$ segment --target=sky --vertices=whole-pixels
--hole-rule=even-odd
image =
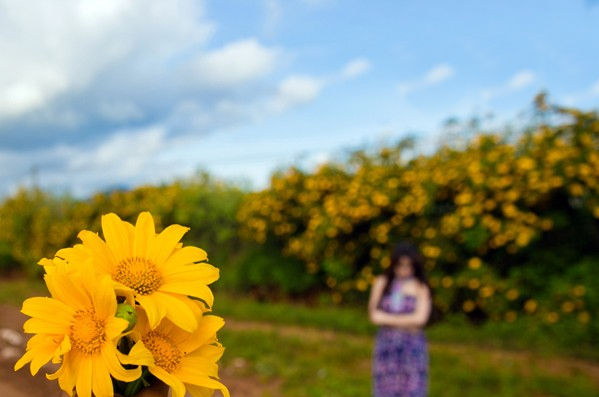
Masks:
[[[83,198],[100,191],[169,182],[202,172],[255,189],[266,188],[273,172],[295,165],[309,169],[349,150],[380,145],[413,135],[421,145],[433,145],[443,133],[445,121],[492,114],[496,123],[506,123],[531,110],[534,96],[544,90],[552,103],[588,110],[599,109],[599,0],[406,1],[305,0],[0,0],[0,198],[12,195],[21,187],[37,186],[53,192]]]

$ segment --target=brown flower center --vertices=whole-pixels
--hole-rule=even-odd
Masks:
[[[70,328],[69,336],[72,348],[76,349],[86,354],[93,354],[99,352],[103,343],[106,342],[105,327],[104,321],[98,319],[94,310],[92,309],[88,309],[86,310],[80,310],[75,313]]]
[[[162,280],[161,275],[156,268],[155,264],[146,258],[135,257],[131,257],[123,260],[119,263],[113,277],[114,280],[123,284],[134,290],[141,295],[147,295],[151,294],[161,286]]]
[[[173,373],[178,368],[183,356],[182,352],[180,351],[178,347],[169,337],[158,331],[150,331],[142,340],[144,344],[152,354],[155,360],[155,364],[170,373]]]

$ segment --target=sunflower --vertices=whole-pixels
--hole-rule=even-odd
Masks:
[[[204,250],[191,246],[182,247],[180,240],[189,228],[178,225],[171,225],[157,235],[153,219],[149,212],[141,212],[135,225],[121,220],[117,215],[112,213],[103,216],[101,221],[104,241],[98,234],[84,230],[78,234],[83,244],[61,250],[56,254],[70,262],[80,262],[91,256],[97,273],[110,275],[117,293],[126,295],[139,304],[146,311],[151,327],[156,327],[161,320],[166,317],[184,330],[191,332],[197,328],[197,322],[193,313],[198,301],[203,302],[206,311],[213,305],[214,296],[207,285],[219,279],[218,269],[206,263],[207,255]],[[198,299],[193,301],[190,297]]]
[[[42,366],[50,361],[62,364],[56,372],[47,376],[50,380],[58,379],[60,388],[70,395],[75,391],[81,397],[95,396],[100,397],[113,396],[113,390],[111,376],[116,379],[128,382],[136,380],[141,374],[141,368],[127,370],[122,367],[122,359],[126,357],[117,351],[116,345],[123,331],[128,326],[128,322],[115,316],[117,301],[111,281],[108,277],[97,278],[91,267],[91,261],[82,263],[76,269],[58,258],[51,267],[49,261],[44,262],[50,269],[44,278],[52,297],[36,297],[25,300],[21,312],[31,317],[24,324],[24,332],[34,334],[28,342],[25,354],[16,363],[14,369],[18,370],[29,362],[32,375],[36,374]],[[146,353],[139,350],[140,345],[131,350],[139,362],[145,360]],[[132,355],[127,361],[131,362]]]
[[[225,350],[216,338],[216,333],[224,324],[224,319],[211,315],[202,315],[200,311],[196,313],[198,324],[197,330],[192,333],[187,332],[179,328],[170,320],[165,319],[155,328],[151,328],[144,310],[140,310],[137,323],[130,337],[137,342],[136,347],[142,342],[144,347],[152,355],[153,360],[142,363],[148,366],[149,372],[165,383],[171,388],[173,397],[183,397],[187,392],[193,397],[209,397],[218,389],[226,397],[230,396],[228,390],[218,379],[218,367],[217,362]]]

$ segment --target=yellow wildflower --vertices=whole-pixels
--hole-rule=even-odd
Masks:
[[[171,225],[156,235],[153,217],[147,212],[141,212],[135,226],[122,220],[115,214],[102,215],[102,228],[105,240],[101,239],[97,234],[85,230],[78,233],[83,245],[61,250],[56,254],[70,262],[79,263],[91,257],[97,273],[110,275],[117,291],[131,298],[146,310],[151,326],[155,328],[164,317],[171,319],[175,324],[187,331],[193,331],[198,327],[193,311],[197,301],[191,300],[188,296],[200,299],[209,309],[212,305],[214,297],[207,285],[218,279],[219,275],[218,269],[206,263],[199,263],[207,260],[206,251],[192,246],[181,247],[179,241],[189,229],[179,225]]]

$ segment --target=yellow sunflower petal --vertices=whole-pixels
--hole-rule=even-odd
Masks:
[[[220,390],[223,396],[224,397],[230,397],[229,391],[223,384],[216,380],[206,377],[202,379],[201,384],[186,384],[187,389],[193,397],[200,397],[209,396],[212,394],[206,394],[204,389],[216,390]]]
[[[62,366],[60,368],[56,373],[46,375],[47,378],[51,380],[58,379],[59,385],[62,390],[66,392],[70,395],[73,395],[76,383],[81,361],[81,356],[73,352],[66,356]]]
[[[166,315],[166,307],[158,302],[154,297],[154,295],[150,296],[144,295],[140,295],[136,297],[141,307],[143,307],[148,318],[148,323],[151,329],[156,328],[160,322]]]
[[[80,244],[78,244],[73,247],[65,248],[61,249],[57,252],[55,256],[59,258],[63,259],[71,263],[76,263],[83,262],[90,258],[90,253]]]
[[[209,264],[194,264],[192,265],[175,265],[163,268],[161,271],[163,275],[163,284],[177,283],[181,283],[193,281],[200,282],[206,285],[210,284],[219,278],[219,269]]]
[[[138,341],[132,348],[127,355],[117,352],[119,360],[124,364],[128,364],[148,366],[154,366],[155,362],[151,352],[145,347],[142,341]]]
[[[97,268],[97,269],[110,274],[113,273],[117,262],[112,252],[104,241],[100,237],[98,234],[85,230],[80,232],[78,236],[82,241],[86,249],[94,258],[94,264]]]
[[[143,335],[147,334],[152,329],[150,326],[146,311],[142,307],[136,309],[137,317],[137,322],[135,326],[134,331],[135,331]]]
[[[113,283],[110,277],[107,275],[98,278],[93,274],[91,280],[96,283],[95,287],[93,290],[92,300],[98,317],[104,319],[114,316],[117,308],[117,299],[113,287]]]
[[[101,355],[93,355],[93,367],[92,388],[94,397],[112,397],[114,393],[113,387],[109,371],[104,364],[103,360]]]
[[[79,362],[79,366],[76,381],[76,391],[78,397],[92,397],[92,380],[93,372],[92,359],[89,357],[82,357]]]
[[[193,334],[184,330],[175,324],[169,319],[165,317],[160,323],[156,330],[164,335],[168,335],[169,339],[177,346],[180,347],[180,344],[184,342],[188,338]]]
[[[133,306],[135,302],[134,296],[135,294],[135,290],[129,287],[128,287],[121,283],[114,281],[113,280],[112,286],[115,292],[118,296],[121,296],[125,297],[127,303],[131,304]]]
[[[215,394],[213,389],[209,389],[204,387],[187,384],[186,386],[187,392],[191,397],[211,397]]]
[[[176,374],[179,379],[185,383],[196,384],[197,381],[207,376],[212,377],[218,377],[218,364],[203,357],[193,357],[185,356]]]
[[[192,332],[197,329],[197,322],[195,314],[188,306],[187,304],[182,301],[180,297],[157,291],[152,296],[153,300],[166,309],[166,317],[175,324],[180,327],[185,331]]]
[[[44,277],[48,289],[54,298],[70,306],[75,310],[81,310],[90,307],[92,304],[89,296],[81,284],[79,275],[75,272],[71,271],[64,267],[58,266],[53,274],[46,274]]]
[[[144,309],[148,319],[148,323],[151,329],[156,328],[160,322],[166,315],[166,307],[162,304],[160,304],[153,296],[138,295],[137,299],[139,303]]]
[[[43,320],[35,318],[31,318],[25,322],[23,326],[24,333],[31,333],[36,334],[40,333],[51,334],[66,334],[69,330],[69,325],[58,323],[53,323]]]
[[[129,237],[129,233],[123,221],[114,213],[110,213],[102,216],[101,220],[102,228],[105,240],[108,246],[112,250],[115,259],[117,263],[131,256],[131,251]]]
[[[137,367],[133,369],[128,370],[122,367],[117,356],[117,351],[115,347],[107,343],[101,350],[102,359],[106,367],[112,376],[117,379],[123,381],[127,382],[131,382],[137,379],[141,376],[141,368]]]
[[[58,370],[53,373],[48,373],[46,374],[46,378],[50,380],[55,380],[60,378],[67,370],[67,366],[65,363],[58,368]],[[62,389],[66,391],[68,390]]]
[[[21,312],[31,317],[57,325],[69,326],[72,320],[75,310],[66,304],[55,299],[44,297],[35,297],[26,299],[23,303],[23,306]]]
[[[48,272],[52,272],[55,270],[55,266],[56,266],[53,260],[51,259],[46,258],[42,258],[39,262],[38,260],[38,265],[40,265],[44,267],[44,271],[47,273]]]
[[[212,292],[209,287],[200,282],[189,282],[185,283],[175,283],[165,284],[159,287],[158,291],[153,295],[155,295],[159,292],[168,293],[172,293],[181,295],[186,296],[192,296],[200,299],[205,302],[208,307],[212,307],[214,300],[214,296]]]
[[[211,289],[207,286],[203,285],[202,286],[198,286],[198,292],[194,295],[193,296],[202,300],[205,305],[206,309],[211,309],[214,303],[214,296]]]
[[[64,336],[58,348],[55,352],[54,358],[53,358],[52,362],[55,363],[60,363],[62,359],[60,358],[72,349],[72,345],[71,345],[69,336]]]
[[[200,347],[194,351],[187,355],[190,357],[200,357],[216,362],[221,358],[223,354],[225,349],[219,344],[215,345],[211,344],[207,344]]]
[[[207,253],[202,249],[197,247],[191,246],[186,246],[176,251],[168,258],[164,264],[164,268],[167,269],[177,266],[192,264],[205,261],[207,260]]]
[[[193,352],[212,338],[213,338],[217,331],[224,326],[224,320],[218,316],[206,315],[201,318],[197,330],[192,337],[187,338],[184,342],[181,343],[180,348],[184,351]]]
[[[143,212],[139,214],[135,227],[134,234],[133,257],[148,257],[149,248],[151,245],[156,235],[154,222],[150,212]]]
[[[129,324],[127,320],[120,318],[110,317],[105,320],[105,330],[106,338],[111,341],[119,337],[128,326]]]
[[[47,364],[58,353],[60,352],[61,339],[64,337],[60,335],[54,335],[36,334],[30,338],[27,344],[27,350],[23,357],[15,364],[15,371],[19,369],[28,362],[30,362],[30,370],[32,375],[35,375],[43,365]]]
[[[75,395],[74,391],[76,379],[72,374],[68,365],[64,363],[55,373],[51,374],[46,374],[46,378],[50,380],[54,380],[58,379],[59,386],[64,392],[70,396]]]
[[[179,225],[170,225],[159,234],[155,239],[148,256],[151,261],[159,266],[165,262],[172,253],[185,233],[190,229]]]
[[[185,386],[179,379],[158,366],[152,366],[154,367],[149,367],[149,371],[158,378],[168,385],[172,390],[172,397],[184,397],[186,391]]]
[[[220,390],[224,397],[230,397],[228,389],[223,385],[216,381],[214,381],[213,387],[208,388],[208,387],[199,386],[191,384],[186,384],[187,390],[192,397],[211,397],[215,390]]]
[[[14,367],[14,371],[16,371],[20,369],[26,364],[30,362],[36,357],[40,357],[39,353],[38,353],[37,349],[31,349],[26,351],[24,355],[15,363]],[[35,375],[37,372],[37,370],[34,370],[33,366],[30,365],[30,370],[32,375]]]
[[[135,235],[135,226],[128,222],[122,222],[122,223],[129,237],[129,248],[130,252],[133,252],[133,246]]]

